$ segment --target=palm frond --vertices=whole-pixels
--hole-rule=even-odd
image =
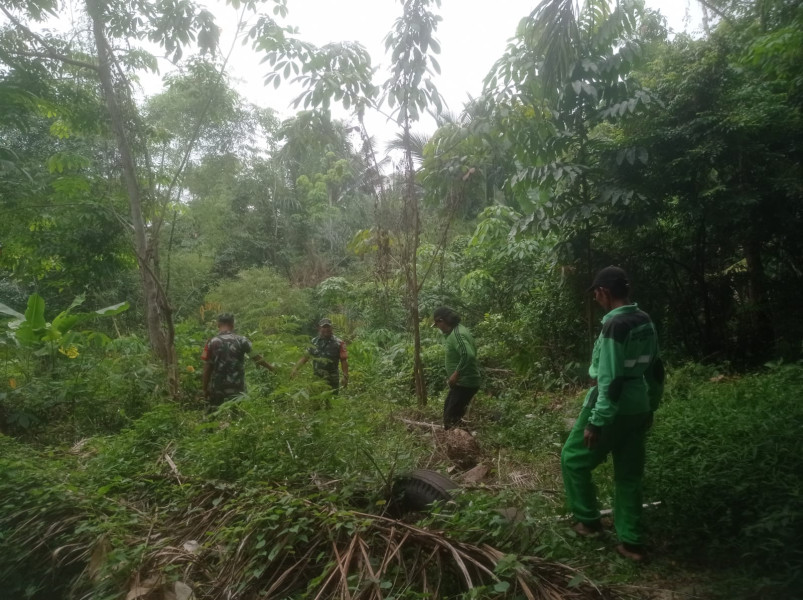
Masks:
[[[334,509],[293,497],[280,498],[281,492],[269,492],[270,499],[262,495],[232,497],[230,502],[220,502],[218,490],[197,497],[187,514],[176,514],[162,531],[170,531],[172,549],[184,547],[186,539],[205,539],[204,550],[196,554],[167,552],[163,546],[143,559],[143,578],[169,567],[181,570],[188,579],[201,583],[204,595],[217,596],[232,588],[255,594],[267,593],[267,597],[282,597],[305,590],[309,597],[321,600],[360,598],[380,600],[405,590],[438,598],[444,594],[499,582],[496,567],[507,555],[485,544],[476,545],[448,538],[443,533],[380,515]],[[571,568],[534,557],[523,557],[509,580],[513,588],[531,600],[603,597],[592,585],[568,586],[575,573]],[[309,537],[292,531],[290,525],[262,519],[259,514],[272,504],[293,507],[294,522],[308,524],[307,529],[318,533]]]
[[[424,148],[429,141],[430,137],[428,134],[411,132],[409,136],[410,149],[414,159],[419,162],[423,160]],[[386,145],[386,152],[395,151],[406,151],[407,147],[405,140],[405,136],[400,132],[397,136]]]

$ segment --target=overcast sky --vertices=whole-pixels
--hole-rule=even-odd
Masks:
[[[442,18],[436,33],[442,52],[438,57],[442,74],[435,77],[434,82],[452,112],[458,115],[469,96],[478,96],[482,89],[482,81],[495,61],[502,55],[509,39],[514,35],[518,22],[535,8],[540,0],[442,0],[442,6],[435,10]],[[289,13],[285,22],[298,28],[300,38],[318,45],[340,41],[357,41],[367,49],[374,65],[380,67],[373,82],[380,86],[387,77],[383,39],[401,13],[400,0],[288,0]],[[274,108],[284,119],[296,112],[289,104],[301,91],[299,87],[284,83],[277,89],[263,86],[263,77],[269,71],[249,44],[237,43],[228,68],[233,85],[247,100],[259,106]],[[700,29],[701,18],[698,0],[646,0],[647,6],[659,10],[666,16],[670,30],[696,32]],[[222,29],[220,46],[224,55],[230,49],[239,13],[223,0],[198,0],[215,13],[218,24]],[[384,117],[376,113],[366,116],[366,123],[370,133],[383,142],[392,138],[397,128]],[[160,74],[140,74],[143,94],[152,95],[161,91],[161,78],[173,68],[168,61],[160,59]],[[53,29],[69,30],[72,26],[70,17],[47,25]],[[435,129],[432,119],[422,121],[417,130],[430,132]],[[332,108],[336,117],[347,119],[348,113]],[[70,15],[70,0],[66,0],[67,9],[61,13]],[[273,7],[270,1],[262,5],[267,12]],[[152,52],[158,55],[160,48],[152,48]]]
[[[514,35],[519,20],[533,10],[539,0],[443,0],[438,12],[442,18],[436,33],[442,51],[440,56],[441,74],[433,80],[452,112],[459,113],[465,101],[481,92],[483,78],[504,51],[508,40]],[[299,37],[318,45],[339,41],[357,41],[367,48],[374,65],[381,66],[374,83],[381,84],[386,77],[382,69],[387,63],[383,40],[402,10],[399,0],[288,0],[289,13],[286,22],[299,28]],[[258,105],[273,108],[285,117],[294,114],[289,102],[301,91],[285,83],[277,90],[261,83],[268,67],[259,64],[260,57],[255,55],[248,44],[244,47],[238,44],[229,70],[236,87],[248,100]],[[671,30],[692,32],[700,29],[700,12],[697,0],[647,0],[647,6],[658,9],[666,16]],[[222,29],[221,47],[227,52],[231,42],[231,32],[236,28],[237,12],[221,2],[206,4],[214,9]],[[386,140],[392,136],[395,126],[379,115],[369,115],[367,125],[371,134]],[[417,129],[430,130],[435,126],[425,120]],[[347,113],[335,111],[342,119]]]

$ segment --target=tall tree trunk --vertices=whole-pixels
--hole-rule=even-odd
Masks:
[[[578,109],[576,113],[576,127],[579,133],[580,145],[578,155],[579,164],[588,164],[588,155],[587,151],[588,135],[585,119],[585,114],[582,103],[578,100]],[[586,218],[583,225],[583,235],[585,243],[585,270],[587,274],[587,281],[591,282],[595,274],[593,259],[593,233],[591,220]],[[591,357],[594,344],[599,331],[598,324],[594,322],[594,311],[595,303],[591,295],[586,294],[587,350],[587,355]],[[584,173],[579,180],[579,188],[580,200],[585,207],[591,203],[590,197],[591,191],[587,177]]]
[[[370,186],[374,196],[374,210],[375,236],[377,247],[376,272],[379,282],[387,294],[388,284],[390,277],[390,241],[388,232],[384,225],[385,217],[384,213],[387,196],[382,177],[382,171],[379,165],[371,138],[364,123],[364,114],[361,109],[357,114],[360,125],[360,133],[363,143],[363,150],[366,160],[374,171],[375,181],[371,182]]]
[[[587,327],[586,344],[587,356],[591,356],[593,352],[593,347],[599,332],[598,326],[594,319],[594,308],[595,304],[593,296],[587,293],[585,295],[586,321]],[[591,225],[586,219],[585,228],[586,253],[585,262],[586,281],[591,282],[595,275],[593,262],[592,239]]]
[[[702,22],[704,31],[707,37],[710,37],[711,32],[710,29],[710,20],[707,7],[705,3],[701,1],[700,5],[702,13]]]
[[[704,359],[709,359],[720,354],[722,350],[722,340],[715,335],[714,312],[712,305],[711,291],[709,289],[707,274],[708,266],[708,258],[707,213],[705,203],[700,198],[702,211],[698,225],[694,242],[695,252],[695,271],[694,275],[697,282],[698,296],[702,304],[701,308],[702,316],[702,347]]]
[[[766,304],[766,289],[764,268],[760,250],[761,243],[755,233],[751,231],[750,236],[745,245],[744,250],[748,279],[748,289],[747,298],[749,321],[749,339],[748,350],[753,360],[766,358],[774,341],[774,330],[771,317]]]
[[[165,364],[168,374],[168,383],[171,393],[175,395],[178,390],[177,368],[172,311],[159,278],[158,265],[158,247],[149,244],[142,207],[142,196],[137,176],[135,161],[117,94],[115,90],[111,66],[112,52],[105,35],[103,0],[86,0],[87,11],[92,21],[93,32],[98,54],[98,73],[120,156],[124,181],[131,211],[134,247],[143,288],[146,325],[151,346],[158,357]]]
[[[427,397],[421,355],[420,320],[418,301],[417,249],[419,245],[420,227],[418,204],[418,200],[415,189],[415,173],[410,140],[410,126],[409,121],[404,125],[405,157],[405,190],[406,236],[408,241],[406,251],[405,269],[406,277],[408,305],[409,314],[414,337],[414,382],[419,406],[427,405]]]

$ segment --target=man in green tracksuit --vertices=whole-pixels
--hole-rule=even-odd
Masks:
[[[433,314],[433,327],[437,327],[445,336],[445,358],[446,372],[448,376],[447,383],[450,389],[445,401],[443,417],[445,430],[455,426],[460,422],[466,411],[471,400],[478,391],[481,379],[477,362],[477,355],[475,343],[469,330],[464,326],[460,324],[460,316],[454,311],[447,307],[438,307]]]
[[[601,270],[596,276],[591,287],[596,301],[607,312],[602,320],[602,329],[594,345],[589,373],[595,384],[586,395],[582,410],[563,448],[561,463],[568,507],[577,521],[573,527],[578,534],[585,536],[594,535],[601,530],[600,513],[591,474],[593,469],[603,462],[609,453],[613,456],[615,492],[614,503],[614,524],[620,543],[616,549],[622,556],[638,562],[644,558],[641,522],[642,504],[642,481],[644,472],[646,435],[663,393],[663,367],[658,355],[656,330],[649,316],[629,300],[629,283],[626,273],[620,268],[612,266]]]

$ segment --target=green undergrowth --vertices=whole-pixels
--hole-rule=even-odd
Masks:
[[[170,472],[173,476],[194,481],[215,480],[241,483],[270,482],[292,487],[302,487],[314,484],[324,486],[336,481],[338,490],[355,489],[363,485],[378,490],[396,473],[414,468],[427,448],[410,440],[402,424],[394,420],[385,406],[367,404],[351,396],[334,397],[325,392],[317,395],[296,391],[292,395],[282,388],[266,398],[253,394],[228,403],[211,413],[183,409],[176,405],[163,405],[145,416],[119,435],[94,440],[92,444],[96,451],[88,470],[98,474],[99,481],[131,481],[135,476]]]
[[[245,397],[210,414],[165,404],[148,413],[118,435],[93,439],[69,452],[44,453],[2,437],[0,491],[7,498],[0,524],[6,533],[0,541],[0,574],[13,598],[115,598],[137,586],[159,594],[177,584],[191,585],[201,597],[312,597],[341,598],[347,589],[356,596],[378,586],[390,597],[408,598],[458,594],[470,588],[472,598],[501,598],[536,585],[555,590],[570,589],[579,597],[594,597],[594,589],[564,566],[531,559],[521,544],[518,559],[492,547],[509,535],[502,519],[490,536],[471,536],[486,512],[466,504],[450,517],[455,536],[386,517],[387,485],[396,472],[414,469],[431,450],[390,414],[386,405],[354,404],[361,398],[285,398],[279,393],[269,398]]]
[[[19,439],[43,445],[71,444],[83,438],[121,430],[165,398],[164,370],[153,363],[148,344],[134,335],[112,339],[97,333],[74,333],[68,355],[57,350],[43,356],[21,351],[6,355],[0,385],[0,430]]]
[[[689,560],[718,567],[737,568],[754,574],[752,581],[757,598],[797,588],[803,579],[803,489],[800,482],[803,477],[803,404],[799,401],[803,390],[803,368],[797,365],[773,367],[765,373],[728,377],[692,366],[672,372],[665,404],[656,416],[656,425],[649,442],[647,494],[661,503],[651,524],[654,536],[667,546],[667,551]]]
[[[532,576],[541,577],[561,596],[595,597],[594,584],[609,596],[645,598],[665,590],[705,598],[783,597],[799,580],[801,521],[799,496],[802,448],[799,438],[802,368],[791,365],[744,377],[717,377],[713,371],[692,366],[670,371],[666,396],[649,439],[646,501],[662,503],[645,511],[652,560],[638,567],[616,556],[611,528],[598,540],[578,539],[565,516],[559,468],[559,451],[582,400],[582,392],[542,395],[523,388],[478,395],[467,417],[481,447],[480,461],[491,468],[486,482],[466,486],[453,500],[430,513],[391,520],[385,510],[393,477],[423,466],[458,479],[464,468],[450,462],[429,424],[440,422],[443,392],[433,393],[426,408],[401,405],[366,378],[337,397],[301,381],[267,375],[255,378],[250,393],[209,414],[192,402],[158,404],[115,434],[93,437],[73,446],[34,446],[0,436],[0,574],[10,598],[120,598],[139,584],[156,595],[179,583],[190,585],[202,597],[342,597],[346,588],[354,597],[379,585],[385,597],[411,598],[431,594],[436,576],[442,597],[523,598]],[[608,462],[595,473],[601,505],[610,507],[613,473]],[[471,593],[456,556],[470,565]]]
[[[4,436],[0,436],[0,549],[0,578],[3,582],[3,592],[10,598],[69,598],[75,593],[90,562],[91,549],[108,517],[118,511],[118,506],[86,491],[76,479],[80,479],[77,457],[68,455],[37,452]]]

